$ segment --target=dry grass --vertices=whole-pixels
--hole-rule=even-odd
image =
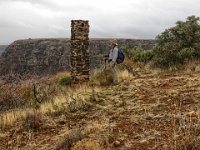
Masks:
[[[60,97],[55,97],[52,101],[48,102],[45,103],[40,106],[39,112],[41,112],[43,114],[57,115],[64,114],[72,112],[75,112],[79,110],[88,110],[90,106],[90,105],[85,98],[85,97],[72,98],[65,96],[58,96]]]
[[[36,131],[40,131],[48,129],[55,128],[56,126],[56,125],[53,119],[50,117],[46,115],[43,115],[42,113],[35,111],[29,111],[27,114],[27,116],[24,121],[22,125],[24,130],[30,131],[30,130],[34,132]]]
[[[106,70],[104,69],[97,69],[99,70],[94,70],[91,77],[91,84],[101,86],[107,86],[112,84],[113,79],[111,70],[107,69]],[[117,72],[117,74],[119,82],[123,82],[124,80],[133,78],[133,75],[129,70],[125,69],[118,69]]]
[[[97,92],[101,89],[97,88],[94,88],[87,85],[81,85],[77,87],[75,88],[77,89],[71,88],[66,88],[66,93],[59,94],[50,100],[40,104],[38,109],[33,112],[45,115],[51,115],[55,116],[68,113],[72,113],[78,111],[86,111],[92,107],[93,106],[91,102],[90,101],[91,97],[93,94],[93,92]],[[35,109],[33,108],[26,109],[28,110],[22,109],[14,110],[9,112],[3,113],[0,116],[0,128],[4,129],[6,127],[14,125],[15,122],[26,119],[27,116],[31,116],[27,114],[29,114],[30,110]]]
[[[23,110],[19,110],[17,111],[13,111],[4,113],[0,115],[0,127],[1,129],[5,129],[6,128],[14,125],[14,123],[18,122],[16,121],[24,120],[27,116],[27,111]]]
[[[29,79],[22,81],[17,84],[11,83],[0,85],[0,111],[5,111],[17,108],[28,107],[33,107],[45,101],[47,101],[53,97],[61,91],[62,89],[63,88],[58,85],[58,81],[63,77],[69,77],[71,73],[67,72],[60,72],[53,76],[49,77],[48,76],[38,79],[39,78],[33,79]]]
[[[75,143],[80,140],[86,137],[85,136],[84,134],[83,134],[81,129],[75,129],[77,130],[73,130],[63,137],[59,139],[59,142],[55,144],[55,150],[66,149],[70,149],[72,147],[73,143]]]
[[[20,120],[24,120],[27,116],[28,112],[25,109],[30,110],[40,107],[40,109],[38,112],[45,114],[51,112],[55,112],[55,107],[62,107],[64,97],[67,97],[65,96],[58,96],[62,98],[58,98],[56,95],[61,95],[59,87],[57,85],[58,80],[63,77],[65,76],[69,76],[71,74],[68,72],[61,72],[51,77],[46,77],[39,80],[37,79],[28,79],[24,81],[19,82],[18,84],[14,84],[8,83],[9,84],[0,85],[0,112],[3,111],[0,115],[0,128],[3,128],[2,129],[6,127],[11,126],[16,122]],[[51,97],[55,97],[53,101],[50,101]],[[69,89],[69,93],[73,91],[73,89]],[[66,104],[66,99],[65,102]]]
[[[66,103],[67,105],[67,100],[66,98],[68,97],[61,96],[60,97],[56,97],[52,99],[54,100],[47,102],[44,103],[40,106],[39,111],[40,112],[43,114],[52,114],[63,111],[62,108],[64,109],[66,107],[67,109]]]
[[[13,127],[15,131],[15,122],[22,121],[23,132],[27,132],[26,127],[35,135],[32,139],[36,144],[36,148],[40,149],[40,145],[48,144],[59,149],[72,149],[76,150],[81,149],[85,150],[100,149],[133,149],[144,150],[147,148],[151,149],[180,150],[196,150],[200,149],[200,129],[199,122],[200,114],[198,110],[199,104],[198,100],[200,96],[199,87],[200,83],[199,74],[196,72],[190,74],[183,72],[152,72],[148,74],[141,74],[139,78],[135,77],[132,81],[133,74],[126,70],[122,70],[117,74],[120,80],[120,84],[116,86],[96,86],[89,84],[76,85],[73,87],[62,87],[62,90],[56,90],[52,98],[42,102],[36,110],[32,108],[14,110],[9,112],[2,113],[0,116],[0,127],[3,129],[1,135],[3,140],[14,141],[14,137],[9,138],[5,137],[5,133],[9,134],[7,127]],[[53,130],[46,130],[45,125],[47,124],[53,125],[56,124]],[[42,138],[47,139],[44,143],[40,142]],[[27,110],[35,110],[30,114]],[[18,132],[22,137],[24,133]],[[46,138],[50,136],[51,138]]]
[[[106,69],[107,70],[101,69],[97,69],[99,70],[94,70],[91,76],[91,84],[101,86],[107,86],[111,84],[113,80],[112,77],[112,73],[111,71]]]
[[[81,110],[87,111],[92,105],[89,100],[92,95],[93,92],[95,91],[99,91],[99,89],[97,88],[93,88],[87,85],[82,85],[78,87],[75,89],[68,88],[65,94],[60,95],[55,97],[50,101],[46,102],[41,105],[40,106],[39,112],[40,112],[43,114],[59,115],[60,114],[74,112]]]
[[[26,84],[18,85],[11,84],[8,84],[0,86],[0,111],[4,111],[9,110],[14,108],[18,108],[24,105],[31,105],[32,101],[33,101],[32,88],[31,86]]]
[[[133,74],[131,73],[127,70],[121,70],[120,72],[119,70],[118,77],[120,82],[124,82],[122,81],[133,78]]]
[[[99,145],[99,141],[90,139],[84,139],[82,140],[77,142],[73,148],[71,149],[74,150],[102,150],[102,148],[100,144]]]
[[[71,148],[75,150],[81,149],[86,150],[99,150],[100,146],[101,147],[97,140],[88,140],[87,138],[88,136],[93,134],[97,134],[103,130],[107,125],[105,124],[101,124],[94,122],[90,123],[87,124],[89,125],[87,125],[83,128],[76,129],[72,130],[68,133],[62,137],[61,137],[59,141],[56,145],[56,150],[59,150],[64,148],[71,149]],[[82,141],[86,141],[86,143],[85,143]],[[72,146],[75,145],[74,147]],[[82,142],[80,142],[81,140]],[[94,149],[95,148],[97,149]]]

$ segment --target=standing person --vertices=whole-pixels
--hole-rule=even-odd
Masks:
[[[113,79],[113,83],[114,85],[118,84],[117,68],[117,64],[118,50],[119,50],[117,46],[118,46],[117,41],[118,40],[110,40],[110,46],[111,50],[110,48],[109,59],[109,65],[112,72]]]

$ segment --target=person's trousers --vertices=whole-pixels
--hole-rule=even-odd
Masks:
[[[112,72],[113,82],[115,84],[119,83],[118,82],[117,68],[116,64],[113,68],[112,65],[113,64],[110,64],[110,68]]]

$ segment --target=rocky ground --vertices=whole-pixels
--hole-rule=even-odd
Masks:
[[[92,107],[69,113],[63,113],[52,116],[44,115],[31,115],[24,121],[17,121],[13,127],[0,130],[0,145],[1,149],[27,149],[31,150],[36,149],[46,150],[50,149],[97,150],[103,149],[108,150],[169,150],[200,149],[200,115],[199,111],[200,101],[200,73],[170,72],[164,73],[144,73],[129,79],[125,80],[118,85],[114,86],[98,87],[98,90],[93,90],[89,100]]]

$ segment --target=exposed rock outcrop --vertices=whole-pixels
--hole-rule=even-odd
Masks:
[[[2,55],[0,59],[0,75],[8,74],[9,72],[21,74],[33,73],[41,75],[41,74],[52,73],[56,72],[70,69],[70,40],[65,38],[61,39],[37,39],[19,40],[14,42],[6,48]],[[90,58],[92,68],[97,66],[102,63],[103,59],[103,55],[109,52],[109,44],[108,46],[109,39],[90,39],[90,54],[91,60]],[[144,40],[122,39],[117,39],[120,46],[126,45],[130,47],[133,47],[137,45],[141,45],[145,49],[151,49],[154,44],[154,40]]]
[[[0,45],[0,57],[1,55],[5,49],[6,49],[7,45]]]

